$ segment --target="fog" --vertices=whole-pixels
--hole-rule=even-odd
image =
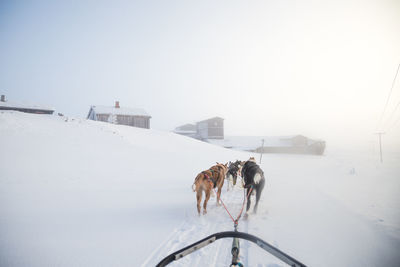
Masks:
[[[180,125],[218,116],[225,118],[225,135],[282,135],[299,134],[326,140],[328,145],[346,147],[360,146],[376,150],[378,139],[376,132],[383,131],[383,144],[385,149],[399,151],[400,115],[400,76],[393,82],[400,59],[400,1],[371,1],[235,1],[203,1],[196,3],[181,1],[124,1],[102,2],[92,1],[65,3],[51,1],[27,2],[1,1],[0,9],[0,91],[10,101],[49,105],[65,115],[86,118],[90,105],[113,105],[117,99],[123,107],[142,107],[152,116],[151,128],[169,131]]]
[[[8,102],[31,104],[55,108],[55,115],[41,115],[11,111],[0,111],[0,266],[153,266],[167,255],[215,232],[232,230],[232,221],[236,230],[257,236],[309,266],[400,266],[400,54],[400,0],[341,0],[169,1],[93,1],[22,1],[0,0],[0,93]],[[117,100],[121,107],[142,108],[151,116],[150,129],[140,129],[148,123],[143,119],[133,127],[86,120],[91,105],[113,106]],[[229,264],[232,243],[230,239],[187,256],[174,266],[223,266]],[[169,132],[179,126],[216,117],[224,118],[224,140],[211,139],[223,132],[218,121],[207,143]],[[226,168],[219,165],[207,176],[215,162],[245,161],[254,156],[260,168],[251,175],[239,170],[240,181],[228,192],[229,179],[224,179]],[[240,257],[245,266],[281,266],[281,262],[252,245],[242,242]],[[208,203],[208,215],[200,215],[195,205],[204,188],[207,201],[213,186],[223,190],[216,193],[227,205],[220,206],[213,195]],[[249,197],[261,202],[257,214],[244,210],[246,199],[245,186],[257,194]],[[308,138],[275,138],[289,135],[303,135]],[[239,223],[232,216],[246,211]],[[204,130],[199,129],[196,137],[203,138]],[[239,171],[231,168],[228,178]],[[109,122],[115,122],[116,116],[110,116]],[[0,109],[8,104],[1,101]]]

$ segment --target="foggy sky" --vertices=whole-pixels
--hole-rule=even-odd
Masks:
[[[0,1],[0,92],[11,101],[48,105],[67,115],[85,118],[91,105],[112,105],[118,99],[122,107],[143,107],[152,117],[150,127],[169,131],[179,125],[218,116],[225,118],[226,135],[278,135],[301,134],[323,139],[376,140],[374,133],[379,130],[387,131],[386,140],[396,140],[400,135],[400,123],[393,125],[400,116],[400,108],[391,115],[400,99],[400,76],[395,85],[383,121],[378,125],[400,58],[400,1],[377,0],[373,1],[250,1],[147,1],[63,1]]]

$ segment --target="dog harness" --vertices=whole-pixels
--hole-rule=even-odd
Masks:
[[[212,183],[212,187],[215,188],[216,186],[216,181],[213,176],[214,176],[214,173],[215,171],[211,169],[210,169],[206,171],[204,171],[202,172],[206,178],[207,178],[210,183]],[[206,172],[210,171],[212,175],[211,174],[211,178],[208,173]]]

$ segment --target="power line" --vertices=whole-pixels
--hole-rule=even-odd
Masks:
[[[400,105],[400,101],[399,101],[396,106],[395,108],[390,115],[388,120],[387,121],[386,126],[388,126],[393,116],[397,110]],[[383,127],[386,128],[388,127]]]
[[[394,78],[392,84],[388,97],[386,102],[382,113],[380,119],[378,123],[377,128],[380,126],[384,115],[388,104],[393,90],[396,79],[400,68],[400,64],[399,64]]]
[[[392,123],[392,127],[390,127],[387,131],[387,132],[391,132],[391,130],[395,128],[395,126],[399,123],[400,119],[400,115],[399,117],[394,123],[393,125]]]

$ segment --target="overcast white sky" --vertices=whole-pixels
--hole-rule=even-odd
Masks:
[[[86,117],[90,105],[113,105],[115,100],[119,100],[122,107],[142,107],[152,116],[151,125],[154,129],[170,130],[179,125],[216,116],[225,117],[225,132],[231,135],[278,135],[301,134],[328,140],[343,138],[350,139],[375,140],[374,136],[400,60],[400,0],[353,1],[197,1],[73,1],[4,1],[0,1],[0,93],[6,95],[9,101],[35,103],[53,106],[58,111],[70,116]],[[400,78],[399,74],[380,128],[386,132],[386,140],[400,140],[400,122],[393,126],[394,122],[400,118],[400,108],[394,110],[400,99]]]

